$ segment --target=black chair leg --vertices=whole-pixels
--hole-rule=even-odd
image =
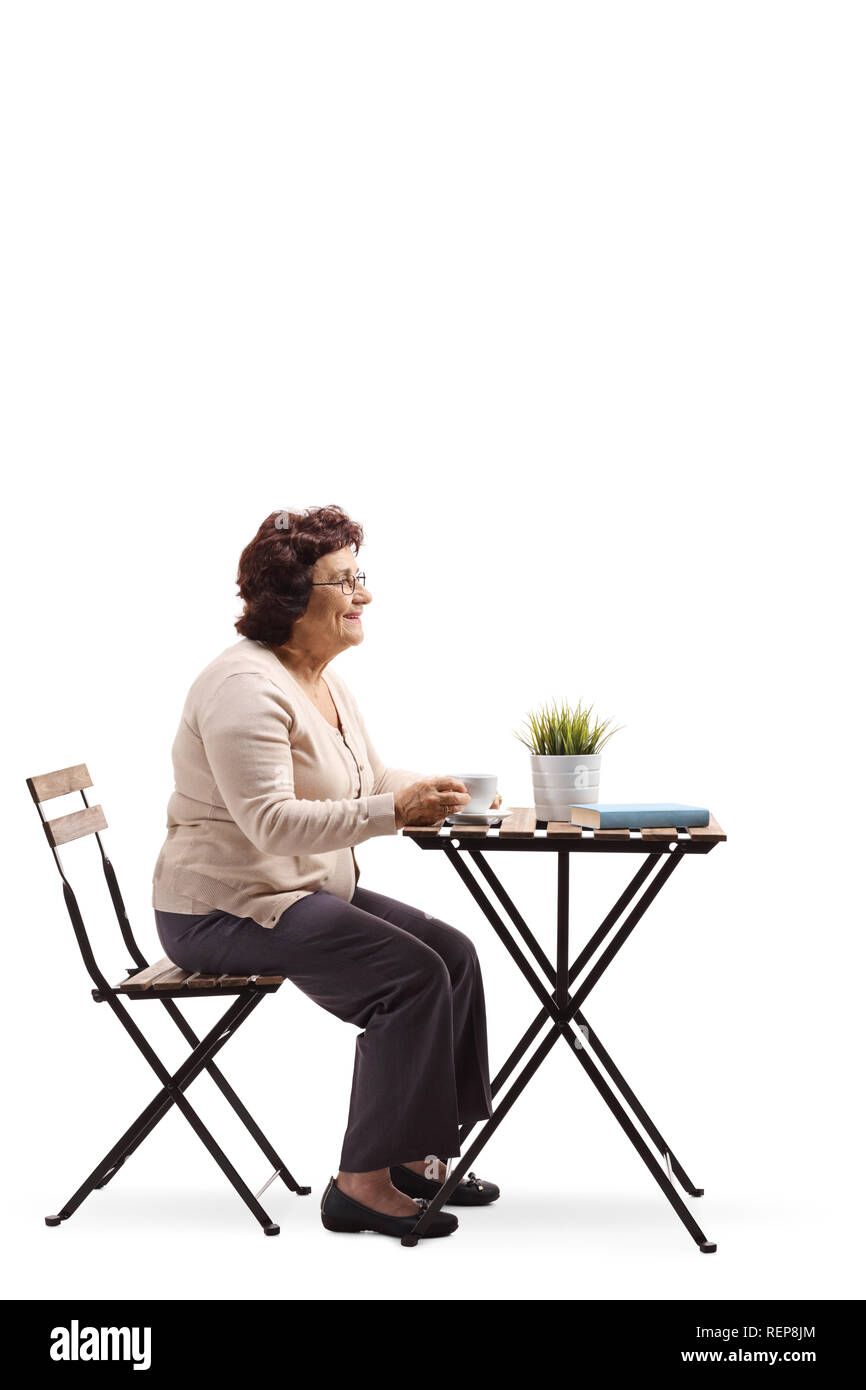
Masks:
[[[125,1014],[116,999],[111,1000],[115,1010],[164,1084],[162,1088],[104,1157],[60,1211],[45,1218],[46,1225],[56,1226],[70,1217],[93,1190],[106,1184],[130,1154],[175,1103],[262,1227],[265,1235],[277,1235],[280,1228],[271,1219],[196,1113],[183,1092],[250,1013],[264,995],[242,994],[193,1051],[174,1075],[170,1076],[137,1027]]]

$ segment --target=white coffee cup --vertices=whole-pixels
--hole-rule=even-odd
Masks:
[[[455,779],[463,783],[471,797],[470,802],[458,808],[461,813],[476,813],[489,810],[497,792],[498,777],[494,774],[460,774],[454,773]]]

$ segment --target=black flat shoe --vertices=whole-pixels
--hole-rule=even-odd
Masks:
[[[417,1214],[399,1217],[375,1211],[351,1199],[336,1186],[336,1179],[332,1177],[322,1196],[320,1207],[322,1223],[329,1230],[339,1232],[352,1232],[371,1231],[391,1236],[402,1237],[409,1235],[429,1203],[423,1198],[419,1201]],[[450,1213],[437,1212],[428,1227],[418,1238],[449,1236],[458,1226],[458,1219]]]
[[[500,1197],[500,1188],[495,1184],[485,1180],[479,1180],[471,1170],[454,1190],[444,1205],[479,1206],[491,1203]],[[407,1195],[432,1200],[443,1185],[433,1179],[428,1179],[401,1165],[390,1167],[391,1184]]]

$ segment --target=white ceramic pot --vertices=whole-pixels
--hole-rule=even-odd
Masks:
[[[572,755],[548,755],[530,754],[536,815],[539,820],[571,821],[571,803],[594,804],[599,799],[601,753]]]

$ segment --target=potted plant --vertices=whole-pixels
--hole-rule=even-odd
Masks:
[[[529,748],[536,814],[539,820],[571,822],[570,805],[598,802],[600,776],[601,750],[607,741],[621,726],[611,728],[609,719],[601,722],[594,716],[592,706],[584,707],[579,701],[573,710],[566,702],[559,709],[555,701],[528,715],[526,722],[526,736],[514,729],[515,736]]]

